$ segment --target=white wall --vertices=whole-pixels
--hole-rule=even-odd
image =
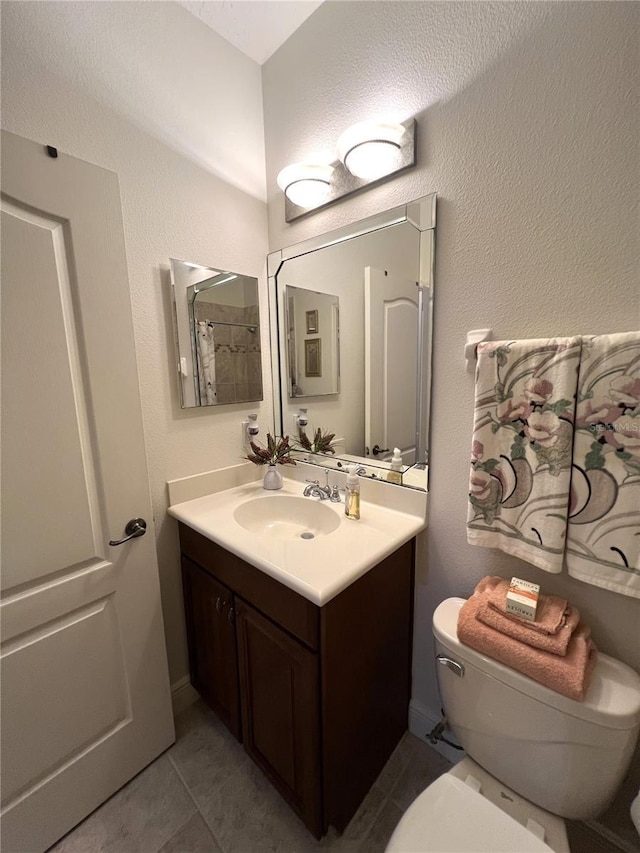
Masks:
[[[2,127],[117,172],[120,183],[150,482],[155,519],[171,681],[176,682],[188,672],[175,522],[167,517],[165,483],[170,479],[237,463],[242,455],[239,422],[249,409],[248,404],[182,411],[179,406],[169,299],[169,256],[252,275],[260,279],[263,341],[269,340],[266,292],[266,217],[260,68],[181,7],[164,2],[25,2],[2,3]],[[270,375],[264,373],[265,403],[250,405],[265,426],[272,420]]]
[[[581,609],[600,648],[640,670],[640,602],[561,576],[552,576],[496,551],[467,546],[465,528],[473,381],[465,371],[462,349],[468,329],[491,326],[497,339],[614,332],[640,328],[638,116],[638,3],[550,3],[326,2],[263,67],[270,245],[272,251],[436,190],[438,197],[428,556],[418,566],[416,596],[414,698],[436,715],[439,710],[432,660],[431,619],[435,606],[448,595],[467,596],[486,573],[524,576],[541,584],[546,593],[565,595]],[[417,167],[384,184],[286,226],[282,198],[274,179],[284,165],[325,155],[332,159],[335,139],[354,122],[389,113],[401,120],[418,114]]]

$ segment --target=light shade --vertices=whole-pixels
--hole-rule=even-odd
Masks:
[[[333,167],[329,165],[299,164],[293,164],[284,168],[277,176],[277,184],[293,204],[303,208],[319,206],[328,198]]]
[[[341,135],[337,144],[339,158],[351,174],[361,179],[374,180],[395,171],[398,167],[402,139],[406,128],[401,124],[390,122],[363,122],[352,126]]]

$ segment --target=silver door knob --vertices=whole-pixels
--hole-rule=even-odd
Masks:
[[[119,540],[110,540],[108,545],[113,546],[120,545],[130,540],[145,535],[147,525],[145,520],[141,518],[136,518],[130,520],[125,527],[125,537]]]

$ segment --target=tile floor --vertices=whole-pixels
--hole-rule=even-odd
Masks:
[[[48,851],[51,853],[315,853],[382,853],[401,815],[418,793],[451,765],[445,758],[407,732],[342,836],[332,830],[319,842],[311,835],[204,702],[198,702],[176,719],[177,743]],[[619,849],[583,824],[569,827],[572,853],[621,853]]]

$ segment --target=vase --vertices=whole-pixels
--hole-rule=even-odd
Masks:
[[[269,464],[267,471],[265,473],[263,484],[264,489],[271,490],[276,490],[282,488],[283,484],[283,479],[282,475],[275,464]]]

